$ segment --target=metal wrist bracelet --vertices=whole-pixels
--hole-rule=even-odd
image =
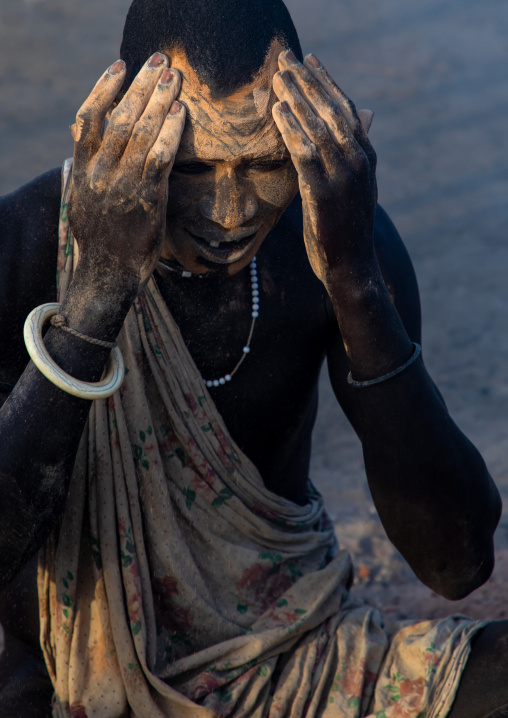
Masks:
[[[355,388],[364,388],[381,383],[390,379],[401,373],[417,360],[421,353],[421,345],[413,341],[413,352],[411,356],[404,364],[392,371],[380,377],[371,380],[361,381],[357,381],[352,378],[351,372],[348,373],[347,382]]]
[[[93,383],[79,380],[68,374],[55,363],[44,344],[42,337],[42,328],[46,321],[60,312],[61,305],[57,303],[48,303],[35,308],[27,317],[24,327],[24,338],[26,347],[31,359],[44,376],[52,383],[65,392],[78,397],[91,400],[109,397],[121,386],[124,378],[124,363],[120,349],[115,345],[108,360],[106,376],[100,381]],[[92,338],[86,337],[87,342]]]

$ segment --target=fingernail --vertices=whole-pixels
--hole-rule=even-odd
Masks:
[[[172,105],[170,109],[170,114],[172,115],[176,114],[180,111],[182,106],[179,102],[175,101]]]
[[[292,85],[292,81],[291,77],[287,71],[283,71],[281,74],[281,76],[284,81],[287,85]]]
[[[288,103],[284,101],[280,103],[280,111],[285,114],[290,114],[290,109],[288,104],[286,104]]]
[[[173,79],[174,75],[174,74],[171,69],[168,69],[164,70],[161,76],[160,81],[161,84],[170,84]]]
[[[323,66],[315,55],[311,53],[311,54],[308,55],[308,61],[313,67],[317,68],[321,68]]]
[[[151,57],[148,63],[149,68],[150,67],[158,67],[163,64],[166,58],[164,57],[166,56],[159,52],[155,52]]]
[[[108,73],[111,75],[116,75],[120,73],[124,69],[125,65],[124,61],[122,60],[117,60],[116,62],[111,65],[108,69]]]
[[[289,50],[286,55],[286,57],[289,61],[293,62],[297,62],[297,59],[293,52],[290,50]]]

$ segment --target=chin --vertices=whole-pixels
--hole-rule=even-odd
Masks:
[[[251,243],[239,244],[236,252],[227,252],[222,248],[213,248],[196,238],[192,240],[186,230],[179,229],[168,242],[163,257],[177,262],[185,269],[195,274],[205,274],[234,275],[250,264],[272,227],[260,227]],[[240,255],[236,259],[235,254]]]

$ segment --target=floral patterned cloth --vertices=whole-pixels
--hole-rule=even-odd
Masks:
[[[41,643],[55,690],[53,714],[59,718],[119,718],[306,717],[444,718],[449,709],[469,650],[470,638],[483,624],[458,616],[442,620],[406,623],[389,636],[378,612],[348,596],[351,568],[348,552],[339,551],[319,493],[309,484],[307,505],[298,506],[266,489],[256,468],[234,443],[214,405],[152,278],[129,312],[119,339],[126,366],[124,385],[114,396],[94,403],[80,444],[63,519],[39,555]],[[71,164],[64,165],[58,268],[59,297],[63,296],[77,259],[66,216]]]

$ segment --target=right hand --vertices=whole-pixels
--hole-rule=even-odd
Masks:
[[[167,56],[156,52],[142,68],[121,101],[111,114],[107,128],[104,133],[105,118],[121,88],[125,77],[125,64],[119,60],[104,73],[77,114],[76,123],[71,129],[75,141],[73,169],[73,182],[69,206],[70,226],[79,246],[81,271],[92,280],[111,272],[121,281],[122,277],[131,282],[135,276],[141,285],[149,278],[159,257],[164,239],[168,180],[185,124],[185,107],[175,100],[180,88],[180,76],[177,70],[169,70]]]

